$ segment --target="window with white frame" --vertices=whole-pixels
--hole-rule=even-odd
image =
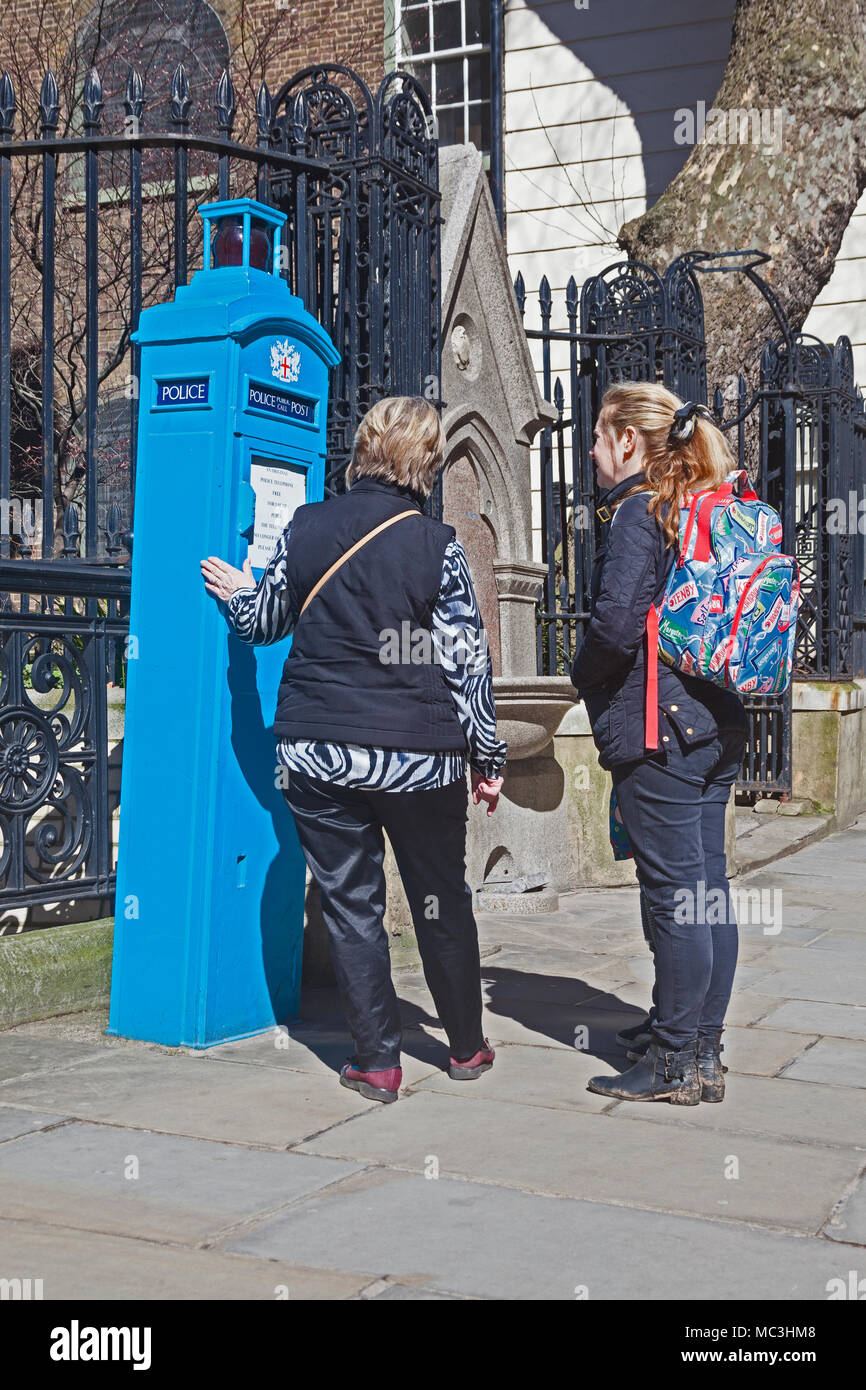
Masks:
[[[413,74],[429,93],[438,124],[439,140],[442,145],[471,142],[482,152],[488,165],[491,139],[490,103],[490,0],[423,0],[419,3],[395,0],[396,54],[397,65]]]

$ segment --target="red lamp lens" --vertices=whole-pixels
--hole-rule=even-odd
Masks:
[[[214,267],[219,267],[243,265],[243,228],[241,223],[236,221],[224,220],[213,244]]]
[[[243,265],[243,221],[226,218],[222,223],[213,243],[213,260],[214,268]],[[264,227],[252,225],[250,232],[249,263],[252,267],[267,271],[270,265],[271,249],[270,235]]]
[[[265,271],[269,269],[271,247],[270,238],[267,231],[263,227],[252,226],[250,237],[250,265]]]

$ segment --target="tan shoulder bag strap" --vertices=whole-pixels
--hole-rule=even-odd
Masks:
[[[312,589],[305,600],[299,614],[299,618],[325,583],[331,577],[359,550],[376,536],[400,520],[413,516],[424,515],[415,509],[411,509],[398,514],[375,527],[352,546],[325,572]]]

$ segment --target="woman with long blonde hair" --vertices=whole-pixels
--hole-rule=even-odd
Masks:
[[[741,699],[734,693],[658,664],[658,744],[647,749],[646,620],[651,605],[660,603],[677,554],[680,508],[691,494],[718,486],[735,464],[726,441],[705,406],[683,401],[658,383],[638,382],[613,385],[603,396],[592,449],[601,494],[599,511],[603,533],[592,576],[590,620],[570,674],[586,705],[602,767],[611,771],[618,810],[635,860],[644,930],[656,963],[653,1002],[648,1018],[617,1035],[635,1065],[621,1075],[591,1078],[589,1090],[620,1099],[694,1105],[701,1101],[721,1101],[725,1092],[720,1042],[736,966],[738,937],[727,885],[724,839],[725,810],[744,752],[746,718]]]

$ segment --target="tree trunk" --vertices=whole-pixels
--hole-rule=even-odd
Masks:
[[[843,234],[866,182],[866,0],[738,0],[728,65],[713,110],[706,110],[706,131],[673,181],[648,213],[623,225],[617,239],[630,257],[663,269],[673,258],[692,248],[716,252],[750,248],[766,252],[773,258],[761,271],[786,311],[793,330],[798,332],[817,296],[830,277]],[[737,371],[753,375],[765,339],[777,336],[772,310],[741,274],[699,275],[705,300],[709,390],[720,384],[730,401]],[[761,143],[754,142],[758,127],[751,125],[749,143],[729,143],[742,138],[729,113],[764,113]],[[681,122],[681,138],[688,133],[688,121]]]

